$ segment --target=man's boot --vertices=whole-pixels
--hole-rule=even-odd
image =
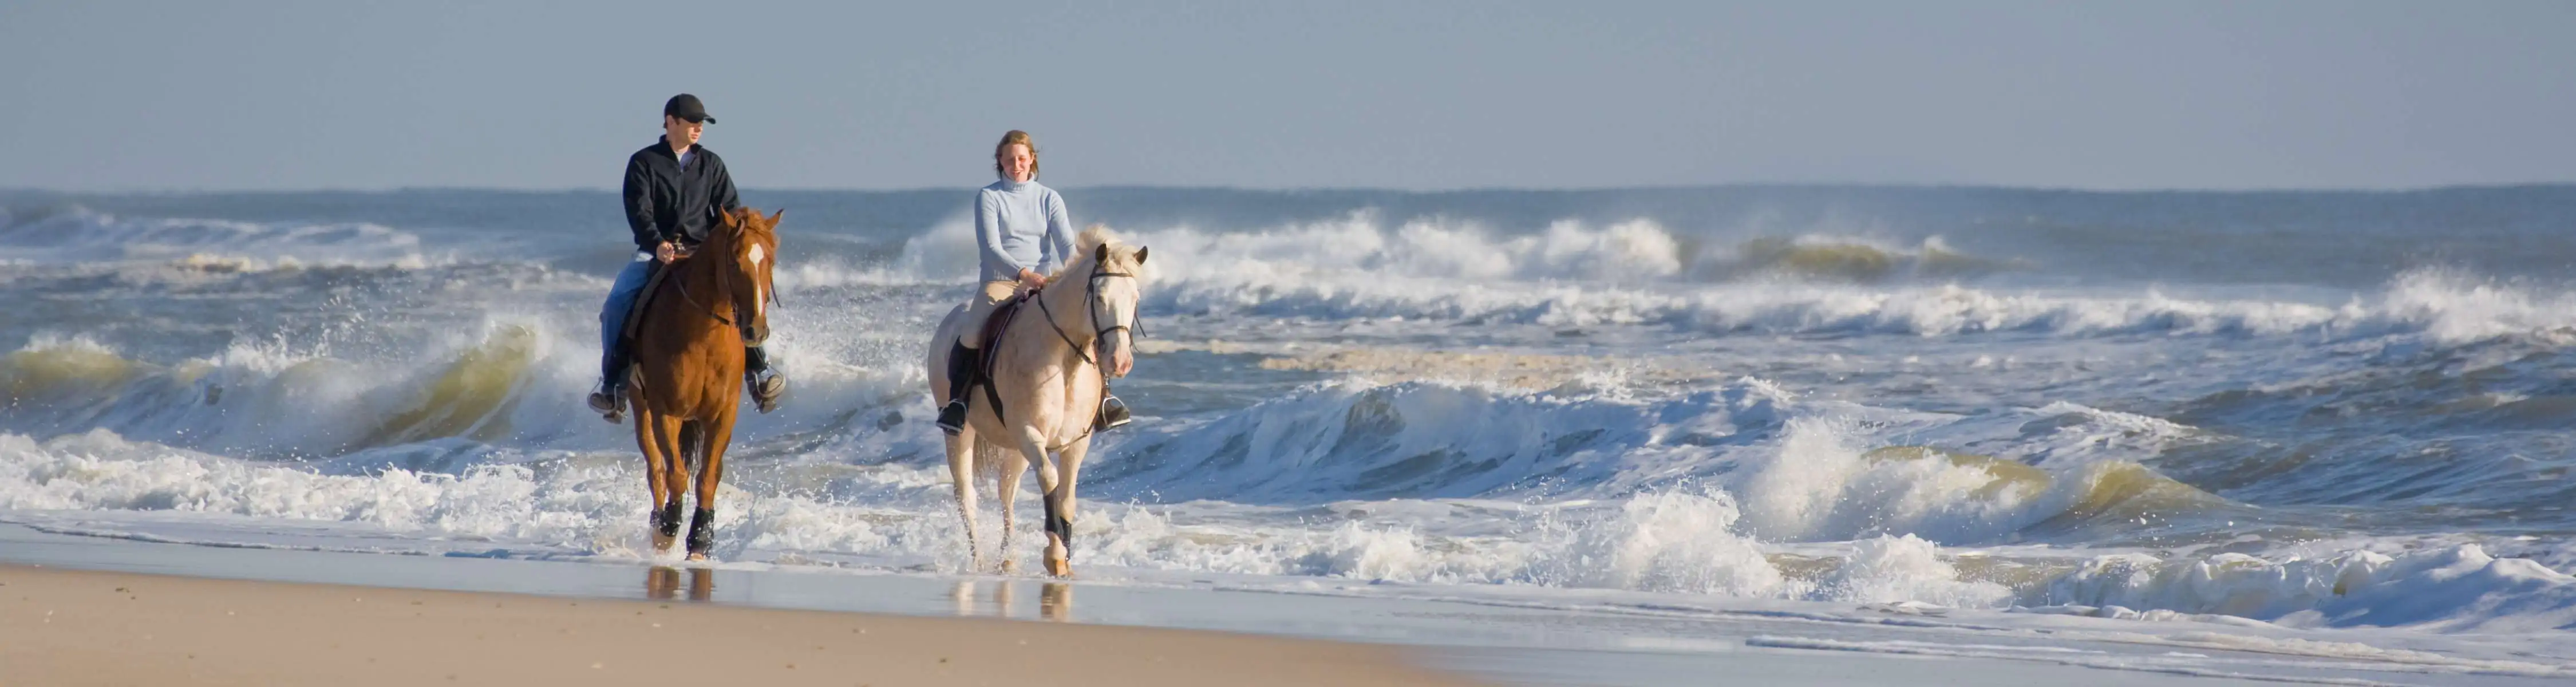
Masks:
[[[768,413],[776,409],[787,385],[784,375],[767,363],[764,348],[755,345],[745,347],[745,373],[747,385],[759,413]]]
[[[621,423],[625,408],[625,387],[627,362],[622,352],[611,352],[604,357],[602,365],[602,379],[596,390],[589,395],[588,404],[591,409],[601,414],[605,420],[613,424]]]
[[[959,343],[953,343],[947,359],[947,373],[950,389],[950,400],[941,410],[936,423],[946,433],[953,436],[961,433],[966,424],[968,409],[968,394],[971,390],[979,361],[979,350],[966,347]]]

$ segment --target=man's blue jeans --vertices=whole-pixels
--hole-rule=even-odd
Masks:
[[[647,279],[654,264],[650,254],[638,253],[636,259],[628,263],[616,276],[600,315],[602,331],[603,375],[612,372],[605,368],[613,361],[624,322]]]

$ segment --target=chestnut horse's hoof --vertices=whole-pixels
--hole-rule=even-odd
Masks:
[[[999,568],[1001,573],[1006,575],[1017,574],[1019,567],[1016,560],[1007,559],[1002,561]]]
[[[650,535],[653,551],[657,553],[667,553],[672,549],[677,540],[675,536],[664,535],[658,531],[654,531]]]
[[[1069,559],[1050,555],[1046,557],[1044,564],[1049,575],[1059,578],[1068,578],[1072,576]]]
[[[709,560],[709,556],[701,552],[687,554],[686,561],[701,562]]]

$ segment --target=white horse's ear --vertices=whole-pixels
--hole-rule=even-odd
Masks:
[[[1148,255],[1149,247],[1139,247],[1136,253],[1135,258],[1136,262],[1140,265],[1144,263]]]
[[[1110,253],[1108,245],[1104,243],[1097,246],[1095,253],[1095,261],[1105,263],[1108,259]]]

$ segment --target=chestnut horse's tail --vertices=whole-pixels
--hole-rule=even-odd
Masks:
[[[708,451],[703,422],[696,420],[684,421],[678,434],[678,442],[682,457],[682,463],[689,474],[693,475],[703,470]]]

